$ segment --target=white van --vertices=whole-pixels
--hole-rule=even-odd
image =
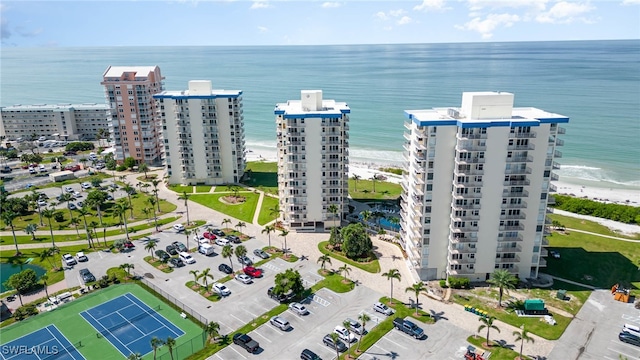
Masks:
[[[210,244],[201,244],[198,249],[198,253],[199,252],[204,255],[207,256],[214,254],[214,247]]]
[[[622,331],[638,337],[640,337],[640,327],[638,326],[633,325],[629,324],[624,324],[623,327]]]
[[[195,260],[189,253],[185,252],[181,252],[179,253],[179,257],[184,263],[188,264],[192,264],[196,262]]]

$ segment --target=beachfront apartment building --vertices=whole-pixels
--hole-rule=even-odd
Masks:
[[[552,170],[560,168],[555,159],[562,156],[556,148],[564,143],[557,137],[566,131],[558,125],[569,122],[568,117],[529,107],[514,108],[514,94],[502,92],[464,92],[461,107],[436,108],[425,110],[406,110],[405,174],[402,181],[401,214],[401,240],[416,276],[423,280],[460,276],[476,281],[485,281],[495,269],[505,269],[521,278],[537,277],[539,269],[546,266],[547,207],[556,188],[551,182],[559,178]]]
[[[106,100],[110,107],[112,120],[109,129],[111,136],[115,143],[115,158],[119,163],[128,157],[134,158],[137,163],[145,163],[155,165],[161,164],[163,147],[161,125],[159,115],[156,110],[156,103],[152,96],[163,91],[164,82],[159,66],[109,66],[104,73],[102,84],[105,89]]]
[[[291,100],[276,105],[274,112],[276,116],[279,208],[282,214],[283,223],[289,228],[300,231],[323,231],[334,226],[339,226],[348,209],[349,119],[350,109],[346,103],[333,100],[324,100],[322,90],[301,90],[301,100]]]
[[[245,164],[245,145],[244,122],[242,103],[242,90],[213,90],[211,81],[201,80],[194,80],[188,82],[188,90],[180,91],[164,91],[154,96],[158,103],[158,110],[161,119],[164,143],[165,165],[170,183],[188,185],[217,185],[238,183],[244,174]]]
[[[0,108],[0,135],[10,141],[34,139],[45,137],[50,140],[58,140],[62,141],[73,140],[95,140],[99,134],[104,132],[105,138],[108,137],[108,128],[111,120],[109,106],[105,104],[85,103],[87,104],[41,104],[25,105],[19,104]]]

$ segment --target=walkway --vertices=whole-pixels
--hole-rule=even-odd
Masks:
[[[640,243],[640,240],[629,239],[616,237],[597,233],[582,230],[570,228],[566,228],[566,230],[568,230],[586,234],[602,237],[620,241],[623,241],[635,243]]]

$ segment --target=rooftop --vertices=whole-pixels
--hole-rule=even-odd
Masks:
[[[17,104],[11,106],[3,107],[2,108],[3,111],[20,111],[31,110],[35,111],[39,110],[43,111],[57,111],[80,110],[106,110],[110,109],[109,104],[99,103],[84,103],[82,104],[31,104],[27,105]]]
[[[157,66],[110,66],[103,75],[104,78],[111,77],[121,77],[125,73],[129,73],[133,72],[136,73],[136,77],[147,77],[149,74],[154,72]]]

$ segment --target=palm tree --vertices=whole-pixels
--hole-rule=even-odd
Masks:
[[[199,277],[199,270],[191,270],[188,272],[194,276],[194,282],[197,284]]]
[[[362,328],[362,332],[360,333],[360,337],[356,351],[358,354],[361,343],[361,342],[365,332],[366,332],[366,328],[365,327],[367,322],[371,320],[370,316],[365,312],[363,312],[358,316],[358,320],[362,321],[361,322]]]
[[[114,214],[118,213],[123,221],[125,229],[127,239],[130,239],[129,235],[127,222],[126,217],[126,211],[133,208],[125,201],[121,201],[117,203],[116,204],[114,208]]]
[[[488,317],[483,316],[479,318],[479,321],[483,323],[480,325],[477,331],[478,332],[479,332],[486,328],[487,330],[486,341],[486,345],[490,347],[489,338],[489,333],[490,329],[494,329],[499,332],[500,332],[500,330],[497,326],[493,324],[495,317],[488,316]]]
[[[154,336],[150,341],[150,343],[153,349],[153,356],[154,360],[156,360],[156,353],[158,348],[162,346],[164,344],[162,340]]]
[[[178,199],[183,200],[184,200],[184,204],[186,209],[187,221],[187,225],[191,224],[190,223],[189,214],[188,202],[189,196],[186,191],[183,191],[183,194],[178,197]]]
[[[270,233],[274,232],[276,231],[275,226],[271,225],[266,225],[261,232],[261,233],[265,233],[266,232],[268,236],[268,244],[270,248],[271,246],[270,237]]]
[[[245,246],[241,245],[240,245],[235,248],[235,254],[238,259],[239,259],[247,254],[247,250]]]
[[[53,255],[53,249],[51,248],[45,248],[47,249],[43,249],[39,252],[36,252],[37,256],[40,261],[44,261],[46,259],[50,264],[52,268],[56,268],[51,260],[51,259]]]
[[[280,208],[279,203],[274,206],[275,207],[269,208],[269,215],[271,216],[275,216],[276,219],[278,219],[281,213],[281,209]]]
[[[147,173],[149,170],[149,166],[145,163],[143,162],[138,165],[138,170],[139,174],[140,172],[144,173],[145,179],[147,179]]]
[[[337,344],[339,343],[340,339],[338,334],[334,332],[333,331],[330,335],[330,337],[334,345],[334,347],[336,351],[336,359],[339,359],[340,355]]]
[[[56,212],[57,211],[53,208],[49,208],[42,211],[42,215],[46,218],[47,218],[50,230],[52,245],[55,250],[56,247],[55,242],[55,238],[53,234],[51,219],[55,216]]]
[[[134,266],[136,265],[128,263],[124,263],[120,265],[119,268],[124,269],[127,273],[128,276],[130,276],[130,270],[136,267]]]
[[[18,213],[17,213],[12,210],[5,210],[4,212],[3,210],[1,216],[3,221],[6,225],[10,226],[12,233],[16,250],[16,254],[14,255],[18,256],[21,254],[18,247],[18,244],[15,232],[15,228],[13,222],[16,217],[18,217]]]
[[[230,224],[232,223],[231,219],[227,218],[226,218],[224,219],[223,219],[221,223],[222,223],[223,226],[225,226],[225,224]],[[228,229],[228,226],[226,226],[225,229]]]
[[[236,228],[239,229],[238,232],[241,233],[243,232],[241,231],[243,227],[246,227],[246,223],[241,221],[236,224]]]
[[[156,250],[157,244],[155,240],[149,240],[145,246],[144,249],[150,252],[153,260],[154,259],[155,261],[154,253],[155,248]]]
[[[89,224],[89,226],[92,230],[93,228],[93,233],[92,242],[94,238],[98,243],[99,246],[99,239],[97,235],[96,228],[97,228],[99,224],[95,221],[91,221]]]
[[[219,336],[220,327],[219,323],[215,322],[210,322],[206,324],[205,328],[205,332],[214,340],[218,338]]]
[[[499,287],[499,307],[502,307],[501,303],[503,294],[506,290],[507,294],[509,289],[514,289],[517,282],[517,278],[511,274],[508,270],[504,269],[500,269],[494,271],[491,275],[490,279],[486,281],[493,287]]]
[[[147,221],[148,223],[150,219],[149,219],[151,212],[152,211],[148,208],[146,207],[141,210],[145,216],[145,217]]]
[[[334,221],[337,221],[337,214],[339,210],[338,206],[335,204],[330,204],[327,209],[332,215]]]
[[[286,257],[287,249],[286,238],[289,233],[290,232],[284,229],[283,229],[279,235],[280,237],[281,235],[284,239],[284,247],[283,251]]]
[[[339,272],[342,272],[344,278],[346,282],[348,279],[347,277],[350,272],[353,269],[346,264],[345,264],[339,268]]]
[[[525,341],[534,343],[535,341],[529,334],[527,330],[524,329],[524,325],[521,326],[521,331],[514,331],[513,334],[514,338],[515,336],[515,341],[521,341],[519,356],[518,360],[524,360],[523,355],[522,357],[523,350],[523,346]]]
[[[141,360],[142,358],[141,354],[137,353],[131,353],[127,358],[127,360]]]
[[[48,279],[49,281],[49,277],[47,274],[43,274],[40,278],[40,279],[43,283],[44,288],[45,292],[47,298],[49,298],[47,283]]]
[[[393,301],[393,281],[394,279],[400,281],[401,281],[401,275],[398,269],[394,268],[395,269],[390,269],[389,271],[382,274],[382,276],[387,278],[391,283],[390,300],[391,304]]]
[[[371,177],[370,181],[371,179],[373,183],[373,190],[374,194],[376,191],[376,187],[375,189],[377,179],[377,175],[375,174]]]
[[[411,286],[406,288],[404,292],[414,292],[416,296],[416,304],[415,309],[416,307],[415,315],[417,316],[418,315],[419,297],[420,293],[424,293],[427,291],[427,287],[425,286],[423,282],[419,281],[421,282],[417,282]]]
[[[353,173],[352,178],[354,181],[354,192],[357,192],[357,186],[358,180],[362,177],[356,174],[354,174]]]
[[[331,258],[329,255],[325,254],[318,258],[317,263],[321,263],[321,266],[322,270],[325,270],[325,264],[327,263],[331,264]]]
[[[25,232],[26,233],[32,236],[32,240],[34,241],[36,240],[35,233],[37,230],[37,225],[35,224],[27,224],[24,230]]]
[[[87,239],[90,248],[93,248],[92,237],[87,224],[86,215],[90,213],[89,212],[85,206],[83,206],[77,210],[79,214],[83,217],[83,219],[85,231],[87,235]]]
[[[40,205],[38,201],[40,198],[40,193],[35,190],[31,190],[33,191],[31,201],[35,205],[39,215],[40,226],[44,226],[43,221],[42,210]]]
[[[368,227],[368,221],[372,216],[372,212],[368,210],[365,210],[360,213],[360,216],[361,214],[363,220]]]
[[[133,209],[131,197],[131,193],[135,191],[135,190],[129,183],[125,183],[123,190],[126,192],[128,200],[128,207],[131,211],[130,212],[130,218],[133,219],[134,217],[133,213]]]
[[[66,202],[67,203],[67,207],[70,215],[70,218],[73,218],[73,216],[70,206],[69,208],[69,204],[72,200],[76,199],[72,195],[68,193],[61,194],[59,202],[62,203]]]
[[[168,336],[164,342],[168,349],[172,360],[174,359],[173,350],[173,349],[176,345],[176,341],[170,336]]]
[[[69,224],[74,226],[76,230],[78,238],[80,237],[79,232],[78,225],[80,224],[80,220],[77,218],[71,218]]]
[[[233,249],[231,245],[226,245],[222,248],[222,252],[221,254],[223,258],[229,258],[231,268],[233,272],[233,262],[232,264]]]
[[[208,279],[214,280],[214,276],[210,273],[211,269],[210,268],[206,268],[200,273],[199,278],[203,278],[204,280],[204,282],[205,290],[209,291],[208,290]]]
[[[151,209],[153,212],[154,221],[155,225],[155,230],[158,231],[158,225],[156,212],[155,207],[156,202],[155,198],[150,196],[151,197],[147,198],[147,202],[151,205]]]
[[[186,244],[187,250],[188,253],[189,251],[189,237],[195,230],[186,229],[185,228],[184,233],[186,237],[186,241],[187,245]]]
[[[161,180],[155,179],[151,180],[151,182],[154,188],[154,193],[157,205],[157,211],[160,212],[160,204],[158,196],[158,186],[161,182]]]

